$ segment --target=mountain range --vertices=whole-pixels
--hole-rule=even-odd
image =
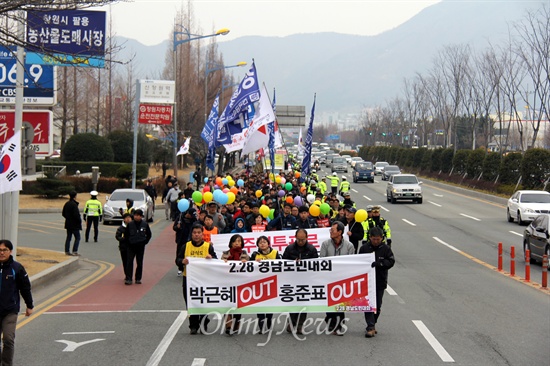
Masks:
[[[363,36],[333,33],[296,34],[284,37],[247,36],[228,41],[219,41],[218,46],[226,64],[231,65],[241,61],[255,62],[259,81],[264,82],[269,90],[276,88],[278,105],[305,105],[307,111],[312,104],[314,92],[317,97],[316,112],[337,113],[358,113],[362,108],[380,105],[401,93],[404,79],[413,77],[417,73],[426,73],[433,64],[433,59],[444,46],[456,44],[468,44],[474,50],[482,50],[490,45],[505,45],[514,22],[524,19],[527,9],[536,9],[549,1],[472,1],[444,0],[426,8],[406,22],[393,29],[374,36]],[[171,40],[152,46],[144,46],[136,40],[119,37],[118,44],[125,44],[121,55],[135,53],[136,65],[140,78],[158,78],[165,63],[166,51],[172,47]],[[237,80],[241,79],[245,71],[240,69],[232,69]]]

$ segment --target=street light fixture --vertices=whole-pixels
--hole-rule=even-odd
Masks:
[[[205,102],[205,106],[204,110],[205,116],[205,123],[206,123],[208,116],[208,112],[207,108],[208,104],[207,102],[208,80],[208,74],[215,71],[219,70],[232,68],[237,67],[246,66],[247,64],[246,62],[242,61],[236,64],[227,66],[225,66],[222,64],[217,64],[206,62],[205,71],[205,94],[204,98]],[[209,69],[209,65],[213,65],[213,67]],[[222,82],[222,88],[223,86],[223,80]]]
[[[183,31],[173,31],[173,69],[175,85],[175,89],[176,101],[177,99],[177,89],[177,46],[181,44],[190,42],[190,41],[219,36],[222,35],[227,35],[230,31],[229,29],[223,28],[219,30],[212,34],[206,35],[199,35],[190,33],[188,29],[181,25],[177,25],[183,29]],[[177,155],[176,157],[177,149],[177,103],[174,105],[173,122],[174,133],[173,140],[174,149],[173,154],[173,164],[174,174],[177,180],[178,173],[177,172]],[[177,35],[184,35],[188,38],[178,39]]]

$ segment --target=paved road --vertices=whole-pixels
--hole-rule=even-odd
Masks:
[[[448,363],[463,365],[503,365],[546,364],[550,356],[548,341],[550,334],[550,295],[494,270],[497,262],[496,244],[500,241],[508,248],[513,244],[521,248],[521,227],[506,222],[504,207],[425,185],[424,204],[388,204],[383,195],[386,186],[378,180],[375,184],[352,184],[352,196],[361,208],[369,204],[382,204],[382,215],[390,221],[394,239],[393,247],[398,263],[392,268],[376,338],[364,339],[364,320],[361,314],[349,314],[348,331],[344,337],[310,334],[300,341],[283,331],[283,324],[277,324],[274,330],[283,334],[261,335],[246,334],[230,337],[219,334],[219,320],[212,322],[209,329],[218,333],[211,335],[189,336],[183,308],[180,279],[173,264],[174,251],[173,232],[168,221],[158,220],[152,225],[155,240],[147,247],[143,285],[124,286],[114,234],[115,226],[101,226],[100,243],[83,243],[79,252],[90,261],[55,290],[38,290],[42,302],[52,301],[49,307],[18,329],[17,362],[23,365],[179,365],[203,364],[214,365],[330,365],[335,364],[434,365]],[[20,241],[36,247],[63,250],[63,223],[58,214],[20,215]],[[532,265],[532,277],[540,282],[541,266]],[[310,314],[310,318],[322,318],[325,314]],[[523,274],[518,263],[518,276]]]

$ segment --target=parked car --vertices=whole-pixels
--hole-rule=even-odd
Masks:
[[[382,175],[382,180],[389,180],[389,177],[392,175],[401,173],[400,168],[396,165],[387,165],[386,167],[385,165]]]
[[[141,209],[144,213],[144,220],[151,221],[153,220],[154,212],[154,203],[146,191],[142,189],[117,189],[108,197],[103,209],[103,223],[106,225],[112,222],[122,222],[122,214],[119,212],[120,208],[126,209],[126,199],[131,199],[134,203],[133,205],[134,209]]]
[[[364,160],[360,157],[352,157],[351,160],[350,164],[352,168],[356,166],[354,165],[358,162],[362,161]]]
[[[519,190],[512,195],[508,201],[507,206],[507,218],[508,222],[512,222],[515,220],[521,225],[534,220],[538,215],[550,213],[550,193],[545,191],[531,190]]]
[[[372,162],[361,161],[356,163],[354,168],[353,177],[353,182],[356,183],[361,181],[365,181],[369,182],[374,183],[374,167]]]
[[[346,161],[344,157],[334,157],[331,163],[331,167],[332,171],[337,172],[343,171],[343,172],[347,173],[348,171],[348,166]]]
[[[420,204],[422,203],[423,199],[421,186],[422,182],[418,181],[417,177],[413,174],[397,174],[390,176],[386,190],[387,201],[392,203],[392,204],[399,200],[411,200]]]
[[[383,172],[383,168],[390,164],[387,162],[376,162],[374,166],[375,170],[375,175],[382,175]]]
[[[550,237],[549,230],[550,214],[541,214],[533,220],[529,226],[525,229],[523,237],[524,258],[526,258],[526,250],[530,250],[530,262],[532,263],[535,261],[542,262],[542,258],[545,253],[549,259],[550,257]],[[550,270],[550,263],[547,268]]]

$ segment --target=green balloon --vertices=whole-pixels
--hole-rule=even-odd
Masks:
[[[292,190],[292,184],[289,182],[288,181],[285,185],[285,189],[288,191]]]
[[[274,209],[270,209],[270,214],[269,212],[268,218],[272,220],[274,219]]]
[[[192,198],[195,203],[199,203],[202,202],[203,197],[201,192],[197,191],[196,191],[192,193]]]
[[[328,213],[330,212],[330,208],[329,204],[325,203],[323,203],[322,205],[321,203],[320,210],[323,215],[329,214]]]

